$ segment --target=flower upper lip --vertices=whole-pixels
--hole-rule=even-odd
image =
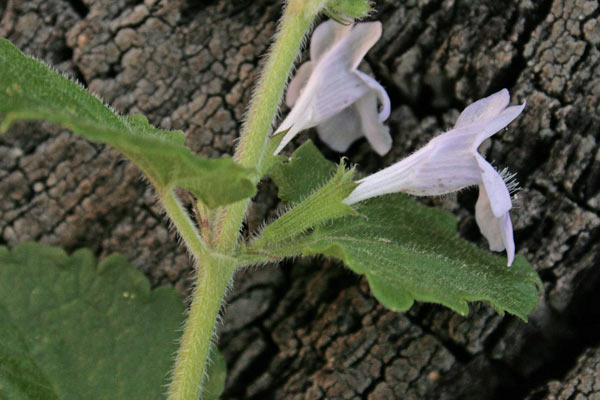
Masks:
[[[426,146],[399,162],[359,181],[356,189],[345,199],[345,203],[352,204],[372,197],[395,192],[401,192],[417,195],[440,195],[456,191],[469,186],[479,185],[480,193],[476,209],[476,219],[480,229],[488,241],[492,250],[507,250],[508,265],[512,264],[514,256],[514,246],[511,221],[508,212],[513,207],[509,191],[501,175],[478,152],[478,148],[484,140],[504,128],[520,115],[526,104],[508,107],[510,96],[507,90],[503,90],[471,104],[460,115],[454,128],[432,139]]]
[[[353,141],[364,135],[379,154],[385,154],[391,147],[391,137],[386,126],[382,124],[390,115],[390,100],[383,88],[375,79],[356,69],[367,52],[381,36],[381,22],[362,23],[351,26],[345,26],[329,20],[317,27],[312,37],[310,49],[311,60],[301,65],[290,84],[286,96],[286,103],[293,108],[274,134],[287,131],[275,153],[279,153],[290,140],[301,131],[316,126],[321,139],[336,151],[345,151]],[[382,107],[378,110],[378,101]]]

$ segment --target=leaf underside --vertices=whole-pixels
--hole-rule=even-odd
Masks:
[[[182,187],[190,191],[209,207],[228,204],[254,195],[256,190],[253,181],[257,172],[242,167],[230,158],[210,159],[197,156],[184,145],[185,135],[180,131],[167,131],[154,128],[143,115],[121,116],[108,107],[82,87],[41,62],[26,56],[5,39],[0,38],[0,112],[4,117],[0,127],[3,132],[14,122],[20,120],[41,120],[56,123],[90,140],[110,144],[139,166],[159,190]]]
[[[352,270],[367,277],[373,293],[380,302],[392,310],[403,311],[411,307],[415,300],[442,304],[463,315],[468,314],[468,301],[483,301],[492,305],[499,313],[508,312],[526,320],[527,316],[536,306],[541,282],[536,272],[524,258],[517,257],[512,267],[507,269],[504,257],[491,254],[458,237],[455,217],[449,213],[421,205],[408,195],[394,194],[371,199],[356,205],[357,215],[348,215],[314,227],[313,231],[284,242],[274,242],[264,247],[263,251],[274,256],[305,255],[322,254],[340,259]],[[302,170],[313,175],[328,174],[336,165],[325,160],[313,145],[305,145],[291,156],[297,163],[287,163],[285,168],[281,168],[275,180],[284,194],[283,200],[301,196],[290,189],[302,174]],[[307,184],[301,184],[302,192],[316,189]],[[319,185],[313,181],[313,186]]]

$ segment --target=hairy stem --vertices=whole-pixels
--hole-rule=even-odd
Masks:
[[[226,289],[236,267],[232,260],[227,260],[227,254],[231,254],[235,249],[249,201],[241,201],[222,209],[215,225],[211,236],[216,239],[216,251],[222,255],[211,253],[171,192],[162,198],[165,208],[191,252],[198,261],[198,277],[191,307],[178,354],[172,382],[169,389],[169,400],[196,400],[201,394],[202,382],[206,373],[206,364],[216,321]],[[289,0],[277,34],[253,97],[234,158],[243,166],[256,169],[257,173],[255,178],[256,184],[265,172],[264,165],[272,155],[267,151],[272,126],[291,70],[305,35],[319,12],[329,0]]]
[[[160,197],[166,212],[175,226],[190,252],[197,261],[197,278],[192,303],[183,334],[169,391],[169,400],[197,400],[200,394],[202,382],[206,373],[206,367],[215,324],[226,289],[235,269],[235,264],[216,255],[211,253],[199,234],[195,226],[175,196],[172,190],[165,190]]]
[[[306,34],[317,15],[327,2],[327,0],[289,0],[267,60],[250,105],[247,119],[243,127],[239,143],[234,158],[245,167],[254,168],[258,171],[256,181],[262,178],[263,166],[273,155],[268,152],[268,142],[274,120],[292,67]],[[220,225],[218,229],[218,246],[220,251],[231,252],[235,247],[249,201],[240,201],[228,207],[220,217]]]
[[[172,380],[169,390],[168,400],[195,400],[201,397],[202,384],[206,375],[207,363],[215,325],[224,295],[235,268],[230,265],[225,265],[217,260],[209,260],[198,266],[197,284],[178,353]]]
[[[180,203],[171,189],[168,189],[163,192],[159,192],[160,199],[166,213],[175,226],[179,234],[184,241],[191,254],[198,260],[200,260],[210,253],[206,245],[198,231],[195,225],[183,209]]]

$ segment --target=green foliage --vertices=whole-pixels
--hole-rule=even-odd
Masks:
[[[225,359],[221,353],[213,346],[211,346],[211,360],[210,358],[207,374],[208,376],[204,385],[202,400],[218,400],[224,390],[227,372]]]
[[[282,162],[272,167],[269,173],[271,177],[278,186],[278,197],[286,203],[296,203],[302,201],[313,191],[327,182],[334,174],[337,169],[335,165],[324,158],[314,144],[309,140],[295,151],[291,157],[289,162]]]
[[[88,139],[112,145],[140,167],[160,191],[178,186],[189,190],[209,207],[227,204],[252,196],[255,192],[255,171],[243,168],[230,158],[208,159],[197,156],[184,145],[184,133],[180,131],[164,131],[151,126],[145,117],[140,115],[120,116],[79,85],[62,76],[46,65],[23,54],[5,39],[0,38],[0,114],[4,115],[0,130],[4,132],[14,121],[36,119],[57,123]]]
[[[329,0],[324,10],[325,14],[336,21],[343,24],[350,24],[354,19],[358,19],[367,16],[372,10],[371,1],[367,0]]]
[[[541,280],[528,262],[523,257],[518,257],[511,268],[507,268],[505,258],[491,254],[458,237],[455,218],[451,214],[421,205],[408,196],[397,194],[372,199],[358,204],[356,209],[360,215],[350,215],[317,225],[310,232],[283,242],[265,243],[258,251],[277,257],[320,254],[340,259],[352,270],[367,277],[373,293],[379,301],[390,309],[400,311],[407,310],[415,300],[442,304],[463,315],[468,313],[468,301],[484,301],[489,303],[500,313],[507,311],[525,320],[528,314],[536,307]],[[312,191],[319,183],[308,184],[308,180],[297,180],[302,174],[301,169],[309,170],[312,176],[326,175],[335,165],[324,160],[313,145],[297,150],[312,161],[291,163],[280,169],[276,182],[285,188],[284,195],[301,196],[291,189],[298,182],[298,191]]]
[[[12,251],[0,246],[0,398],[21,399],[160,399],[164,396],[167,380],[184,314],[184,306],[171,287],[163,287],[152,290],[146,277],[134,268],[121,256],[113,255],[98,263],[89,250],[80,250],[69,256],[62,250],[39,244],[28,243],[17,246]]]
[[[382,304],[391,309],[401,311],[409,308],[415,300],[442,304],[463,315],[468,313],[467,301],[487,301],[500,312],[507,311],[524,319],[536,307],[538,296],[536,285],[541,284],[537,275],[524,258],[518,257],[511,268],[506,267],[505,258],[490,254],[459,238],[450,223],[444,223],[441,212],[421,206],[407,196],[395,195],[369,200],[358,210],[364,218],[345,218],[316,229],[303,247],[303,254],[323,254],[341,259],[355,272],[366,275],[374,294]]]
[[[293,206],[285,213],[265,228],[258,239],[252,244],[256,247],[261,247],[267,244],[272,246],[277,242],[286,241],[309,230],[324,222],[350,214],[356,214],[355,210],[342,202],[353,190],[357,186],[353,181],[355,169],[347,170],[342,160],[333,176],[321,187]],[[296,174],[297,168],[286,164],[281,164],[273,170],[273,179],[277,182],[282,183],[284,189],[279,191],[288,199],[299,198],[298,194],[292,186],[283,184],[282,177],[286,174],[281,170],[290,171],[297,183],[303,183],[306,189],[309,184],[306,177]],[[300,148],[295,156],[294,165],[302,165],[311,169],[314,154],[320,154],[310,140]],[[321,173],[329,172],[330,168],[324,164],[329,161],[323,160],[313,160],[323,166]]]
[[[11,321],[9,313],[4,307],[0,306],[0,399],[7,399],[18,400],[33,399],[58,400],[59,398],[52,385],[45,374],[38,366],[29,351],[28,347],[17,326]]]

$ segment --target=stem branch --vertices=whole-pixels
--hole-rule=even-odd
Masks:
[[[236,268],[234,260],[227,258],[235,249],[249,200],[240,201],[221,210],[211,236],[216,239],[216,251],[222,254],[212,253],[203,241],[193,223],[182,209],[171,190],[161,196],[166,211],[179,231],[188,248],[198,262],[198,277],[191,307],[178,354],[172,382],[169,389],[169,400],[197,400],[201,392],[202,382],[206,373],[206,364],[216,321],[227,286]],[[269,135],[291,70],[305,35],[313,21],[328,0],[288,0],[279,29],[251,103],[234,159],[244,166],[256,169],[256,184],[263,177],[265,162],[274,156],[268,152]]]
[[[215,324],[226,289],[235,269],[235,264],[211,254],[194,225],[171,190],[169,189],[161,193],[161,200],[165,210],[197,262],[197,279],[191,307],[186,323],[177,358],[172,380],[169,389],[169,400],[197,400],[200,394],[202,382],[206,373],[206,368]]]
[[[171,189],[163,191],[158,190],[161,201],[166,213],[177,229],[178,232],[184,241],[191,254],[199,261],[209,254],[209,251],[197,229],[192,221],[182,207],[182,206]]]

